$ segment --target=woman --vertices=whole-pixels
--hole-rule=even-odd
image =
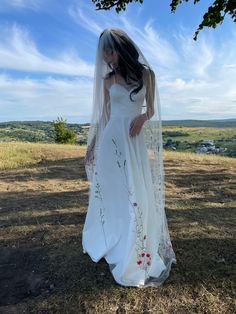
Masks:
[[[154,72],[138,47],[125,32],[117,28],[108,28],[101,33],[98,43],[94,78],[93,111],[88,136],[85,164],[86,173],[90,183],[89,194],[89,204],[82,235],[82,242],[84,253],[88,253],[93,261],[97,262],[104,257],[116,282],[121,285],[138,287],[159,286],[168,278],[172,262],[176,263],[176,257],[170,239],[166,218],[164,204],[164,174],[163,167],[160,104]]]

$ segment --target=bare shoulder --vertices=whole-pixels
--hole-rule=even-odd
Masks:
[[[108,90],[109,86],[109,78],[105,77],[103,80],[103,85],[105,90]]]
[[[148,68],[144,67],[143,70],[143,74],[145,78],[147,78],[151,76],[151,77],[155,77],[155,75],[154,71],[150,68]]]
[[[109,89],[111,84],[112,84],[112,76],[109,76],[105,77],[103,81],[104,83],[104,87],[107,89]]]
[[[155,75],[154,71],[150,68],[148,68],[144,67],[143,72],[143,80],[145,85],[148,86],[149,86],[151,82],[155,82]]]

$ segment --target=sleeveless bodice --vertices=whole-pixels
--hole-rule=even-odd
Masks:
[[[146,91],[146,87],[144,84],[140,91],[139,89],[138,94],[132,93],[131,97],[133,101],[130,100],[130,91],[135,89],[128,90],[122,85],[118,83],[114,83],[110,86],[109,90],[110,94],[110,107],[111,105],[110,112],[110,118],[124,117],[128,117],[132,118],[142,113],[142,104],[143,106]]]

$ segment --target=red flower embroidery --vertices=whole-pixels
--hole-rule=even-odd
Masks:
[[[142,257],[140,261],[139,259],[137,262],[138,265],[142,264],[142,269],[146,269],[146,267],[151,265],[151,255],[150,253],[146,253],[146,255],[143,251],[140,255]]]

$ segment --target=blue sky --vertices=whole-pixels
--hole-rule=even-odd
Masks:
[[[77,123],[90,122],[92,99],[94,62],[98,37],[103,29],[109,27],[119,27],[126,31],[142,50],[145,56],[154,69],[160,94],[162,119],[209,119],[236,118],[236,34],[235,25],[230,18],[226,17],[225,22],[215,29],[204,29],[199,34],[197,42],[193,40],[194,32],[209,4],[214,1],[203,0],[195,6],[191,3],[184,3],[178,7],[176,13],[171,13],[170,1],[144,0],[143,4],[137,3],[129,4],[126,10],[117,14],[115,10],[105,11],[96,11],[92,0],[1,0],[0,13],[0,121],[27,120],[38,120],[51,121],[59,116],[70,122]]]

